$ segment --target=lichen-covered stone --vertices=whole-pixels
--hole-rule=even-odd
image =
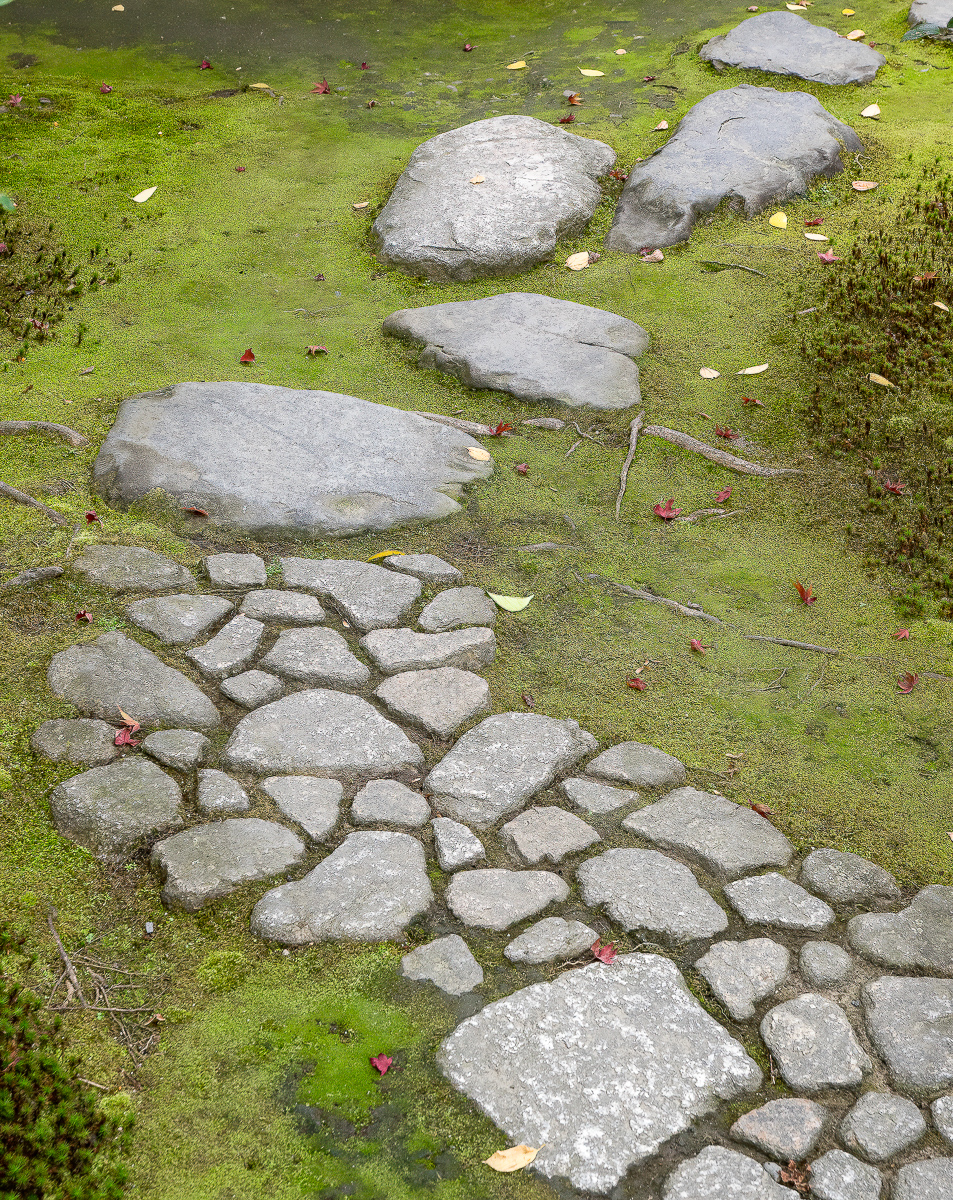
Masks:
[[[818,849],[809,854],[802,865],[801,882],[808,889],[833,904],[866,904],[878,899],[899,900],[900,892],[894,877],[883,868],[855,854],[831,849]]]
[[[481,588],[470,586],[448,589],[441,592],[425,606],[418,619],[418,626],[427,633],[440,633],[467,626],[477,626],[492,627],[496,622],[498,615],[497,607]]]
[[[599,938],[595,930],[579,921],[569,921],[555,916],[541,919],[508,943],[504,949],[504,956],[511,962],[522,964],[533,964],[573,958],[591,948]]]
[[[312,592],[331,602],[348,622],[362,632],[397,625],[420,594],[423,585],[416,578],[389,571],[377,564],[345,559],[310,559],[291,556],[280,559],[285,583]]]
[[[321,840],[330,832],[338,821],[343,793],[343,785],[337,780],[308,776],[272,776],[261,781],[260,786],[274,801],[282,815],[295,822],[312,840]]]
[[[737,880],[725,886],[725,894],[730,904],[748,923],[769,925],[795,930],[819,931],[830,925],[836,916],[829,906],[777,872],[771,872],[763,875]]]
[[[765,1168],[754,1159],[724,1147],[711,1145],[706,1147],[696,1156],[683,1162],[667,1177],[661,1200],[796,1200],[797,1193],[776,1183]]]
[[[874,1046],[887,1065],[893,1086],[917,1097],[927,1097],[953,1085],[953,982],[947,979],[884,976],[866,985],[861,994],[867,1028]]]
[[[926,1123],[918,1107],[908,1099],[887,1093],[867,1092],[858,1100],[839,1126],[839,1137],[845,1148],[869,1162],[878,1163],[894,1157],[921,1139],[926,1134]]]
[[[362,687],[370,678],[370,669],[352,653],[345,638],[335,630],[319,627],[288,629],[280,633],[275,644],[260,661],[261,668],[284,678],[313,685],[353,689]]]
[[[907,908],[898,913],[866,913],[853,917],[848,923],[848,940],[855,951],[877,964],[897,969],[919,969],[934,974],[953,975],[953,887],[936,885],[921,889]]]
[[[850,1088],[858,1086],[874,1064],[860,1046],[842,1009],[827,998],[815,994],[807,993],[778,1005],[766,1014],[760,1025],[761,1036],[778,1065],[781,1075],[790,1087],[799,1092],[816,1093],[829,1087]]]
[[[240,671],[253,659],[264,631],[264,624],[239,614],[230,620],[211,640],[189,651],[187,657],[205,674],[214,678],[221,678]]]
[[[268,580],[264,561],[259,555],[247,553],[221,553],[205,557],[203,563],[212,585],[216,587],[226,587],[241,588],[263,586]]]
[[[879,1171],[842,1150],[832,1149],[812,1164],[810,1173],[811,1195],[816,1200],[880,1200],[884,1181]]]
[[[219,686],[221,693],[244,708],[253,709],[278,699],[284,690],[282,680],[268,672],[252,669],[223,680]]]
[[[623,742],[603,752],[585,767],[585,774],[610,782],[649,787],[674,787],[684,782],[686,774],[685,766],[679,760],[655,747],[637,742]]]
[[[91,766],[104,765],[114,760],[121,753],[114,743],[117,731],[115,726],[96,719],[77,718],[73,719],[55,719],[44,722],[36,729],[31,737],[30,744],[34,752],[54,762],[66,762],[81,763]]]
[[[159,592],[182,588],[193,590],[196,585],[194,577],[184,566],[165,556],[141,547],[94,544],[87,547],[71,566],[71,570],[91,584],[120,592],[126,591]]]
[[[139,628],[153,634],[166,644],[175,645],[186,643],[202,635],[233,609],[233,604],[224,598],[215,596],[180,594],[176,595],[149,597],[135,601],[126,607],[126,614],[130,621]]]
[[[192,730],[170,729],[157,731],[147,736],[142,742],[142,750],[161,764],[184,773],[192,771],[204,761],[211,747],[210,739]]]
[[[456,583],[462,580],[462,572],[434,554],[412,554],[390,555],[382,562],[386,567],[415,577],[429,584],[439,584]]]
[[[809,941],[802,946],[799,961],[800,971],[806,982],[815,987],[825,988],[834,987],[845,979],[853,967],[853,961],[850,955],[836,944],[824,941]]]
[[[392,779],[370,780],[355,797],[351,807],[351,819],[354,824],[365,825],[382,823],[417,829],[431,819],[430,806],[421,794]]]
[[[291,626],[305,626],[323,623],[327,618],[327,614],[315,596],[289,590],[261,589],[247,593],[239,610],[243,615],[264,622],[272,621]]]
[[[640,798],[639,793],[630,790],[613,787],[582,778],[574,777],[562,781],[558,786],[561,793],[577,808],[585,812],[600,814],[614,811],[626,805],[638,802]]]
[[[248,795],[238,782],[222,771],[211,769],[198,770],[196,801],[199,808],[208,816],[223,816],[247,812],[250,806]]]
[[[395,717],[419,726],[436,737],[449,738],[464,723],[491,708],[490,686],[480,675],[454,667],[443,667],[431,670],[407,671],[388,677],[375,691],[375,695]]]
[[[448,935],[421,946],[403,957],[401,961],[401,974],[411,980],[432,982],[442,991],[453,996],[459,996],[471,991],[483,982],[484,972],[462,938],[457,935]]]
[[[715,994],[735,1020],[748,1020],[754,1016],[756,1003],[774,993],[788,974],[791,956],[786,948],[769,939],[763,938],[741,942],[727,941],[717,943],[695,964],[696,968],[707,980]]]
[[[535,806],[525,811],[502,827],[500,834],[502,841],[512,856],[526,864],[534,865],[544,860],[557,863],[569,854],[585,849],[601,839],[596,831],[579,818],[556,806]]]
[[[443,871],[450,872],[476,863],[485,859],[485,850],[479,838],[466,826],[449,818],[437,817],[432,820],[432,825],[438,862]]]
[[[783,1161],[800,1161],[810,1156],[821,1137],[828,1114],[826,1109],[813,1101],[797,1098],[785,1098],[771,1101],[745,1114],[734,1123],[729,1131],[732,1138],[749,1143],[765,1154]]]
[[[361,645],[381,671],[387,674],[450,667],[471,671],[478,671],[492,663],[496,652],[496,640],[492,629],[477,627],[436,634],[418,633],[407,628],[374,630],[361,640]]]
[[[543,871],[511,871],[500,869],[478,869],[459,872],[452,877],[446,893],[447,905],[456,917],[466,925],[500,931],[519,921],[536,914],[552,903],[564,900],[569,894],[568,885],[558,875]]]

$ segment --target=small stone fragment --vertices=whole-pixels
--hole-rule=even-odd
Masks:
[[[920,1140],[926,1132],[926,1123],[918,1107],[907,1099],[886,1093],[868,1092],[859,1099],[839,1126],[839,1138],[846,1149],[869,1162],[878,1163],[893,1157]]]
[[[361,645],[384,674],[452,666],[465,670],[478,671],[492,663],[496,652],[496,641],[492,630],[487,628],[466,629],[437,634],[425,634],[403,628],[374,630],[361,639]]]
[[[686,775],[685,767],[679,760],[655,747],[635,742],[624,742],[605,751],[586,766],[585,774],[612,782],[649,787],[674,787],[684,782]]]
[[[834,987],[845,979],[851,970],[853,963],[851,956],[836,944],[824,941],[810,941],[805,943],[801,950],[799,964],[801,973],[806,982],[814,987],[827,988]]]
[[[127,618],[136,626],[153,634],[166,644],[175,645],[189,642],[202,635],[234,608],[233,604],[224,598],[213,596],[180,594],[160,597],[151,597],[135,601],[126,607]]]
[[[239,611],[244,615],[263,622],[272,621],[291,626],[304,626],[322,623],[326,620],[327,614],[317,599],[313,596],[299,592],[269,589],[263,589],[247,593]]]
[[[891,1192],[892,1200],[948,1200],[953,1193],[953,1158],[936,1158],[931,1160],[914,1163],[901,1167],[896,1176]]]
[[[117,591],[163,592],[178,588],[195,589],[195,579],[186,568],[165,556],[140,547],[99,545],[91,545],[72,563],[71,570],[92,584]]]
[[[953,975],[953,887],[934,885],[921,889],[907,908],[898,913],[865,913],[851,918],[847,926],[848,940],[855,951],[877,964],[899,969],[919,969],[937,974]]]
[[[739,942],[728,941],[717,943],[695,964],[696,968],[707,980],[718,998],[726,1007],[734,1020],[749,1020],[754,1016],[756,1003],[775,992],[788,974],[790,962],[789,950],[769,939],[763,938]]]
[[[116,728],[104,721],[94,719],[76,718],[72,719],[54,719],[43,722],[32,735],[30,745],[34,752],[54,762],[66,762],[81,763],[91,766],[104,765],[114,760],[120,753],[114,742]]]
[[[403,957],[401,961],[401,973],[406,978],[417,981],[429,981],[449,995],[459,996],[471,991],[483,982],[484,972],[460,935],[448,935],[421,946]]]
[[[280,633],[274,646],[260,661],[261,667],[282,677],[313,685],[346,688],[360,688],[370,680],[370,669],[351,652],[345,637],[333,630],[319,627],[289,629]]]
[[[206,557],[203,564],[213,586],[220,587],[242,588],[263,586],[268,580],[264,560],[256,554],[221,553]]]
[[[250,802],[247,794],[238,782],[223,772],[211,769],[198,770],[197,795],[197,806],[206,814],[212,816],[222,816],[245,812],[250,808]]]
[[[880,1200],[883,1186],[882,1176],[877,1169],[838,1149],[833,1149],[812,1164],[810,1177],[811,1195],[816,1200]]]
[[[667,1177],[661,1200],[797,1200],[797,1193],[776,1183],[764,1167],[755,1160],[737,1152],[720,1146],[708,1146],[693,1158],[686,1160]]]
[[[515,923],[533,915],[552,903],[564,900],[569,894],[568,885],[558,875],[543,871],[509,871],[501,869],[479,869],[459,872],[452,877],[446,893],[446,901],[454,915],[466,925],[501,931]]]
[[[583,849],[601,840],[597,832],[578,817],[556,806],[530,808],[502,827],[500,836],[509,853],[518,860],[531,866],[546,859],[557,864],[567,855]]]
[[[381,823],[416,828],[425,824],[431,817],[430,808],[423,796],[395,780],[387,779],[370,780],[355,796],[351,809],[351,820],[358,825],[367,825]]]
[[[801,869],[801,882],[808,889],[833,904],[863,904],[878,899],[897,900],[901,895],[893,876],[883,868],[855,854],[829,849],[819,849],[808,855]]]
[[[489,627],[495,625],[498,615],[496,606],[481,588],[470,586],[449,589],[441,592],[425,606],[418,619],[418,624],[426,633],[440,633],[466,626],[480,626]]]
[[[437,556],[430,554],[404,554],[388,556],[383,562],[386,567],[411,575],[427,583],[437,584],[458,583],[462,578],[462,574],[458,569]]]
[[[261,781],[260,786],[275,802],[281,814],[295,822],[314,840],[320,840],[333,829],[339,817],[344,786],[337,780],[307,776],[272,776]]]
[[[949,1095],[938,1098],[931,1105],[931,1112],[934,1124],[939,1134],[947,1142],[953,1145],[953,1095]]]
[[[221,693],[246,709],[254,709],[277,699],[282,695],[283,687],[282,680],[267,672],[256,669],[252,669],[223,680],[219,686]]]
[[[508,943],[504,950],[504,956],[511,962],[523,964],[533,964],[573,958],[591,948],[598,939],[597,931],[578,921],[568,921],[563,918],[554,916],[540,920]]]
[[[192,771],[204,761],[211,746],[209,739],[202,734],[191,730],[172,729],[157,731],[147,736],[142,743],[142,750],[164,766],[186,773]]]
[[[825,928],[834,920],[835,914],[827,904],[810,895],[806,890],[776,872],[738,880],[725,886],[725,895],[734,909],[750,924],[766,924],[788,929],[818,931]]]
[[[345,618],[362,632],[396,625],[419,596],[422,589],[420,581],[410,576],[401,575],[374,564],[354,560],[314,559],[289,557],[281,559],[285,583],[330,599]]]
[[[576,777],[567,779],[561,782],[558,787],[568,800],[581,810],[590,813],[602,814],[613,811],[625,805],[638,802],[640,797],[638,792],[617,788]]]
[[[463,724],[491,707],[490,689],[486,681],[479,675],[453,667],[444,667],[432,670],[410,671],[400,673],[385,680],[374,693],[395,717],[420,726],[429,733],[441,738],[448,738]]]
[[[790,1098],[771,1101],[747,1113],[736,1121],[729,1131],[732,1138],[749,1143],[764,1153],[786,1162],[790,1160],[800,1161],[810,1156],[821,1136],[828,1113],[824,1107],[810,1100]]]
[[[945,978],[903,978],[884,976],[866,985],[861,994],[867,1028],[874,1046],[886,1063],[894,1087],[917,1096],[927,1097],[953,1085],[953,983]]]
[[[222,678],[245,667],[254,656],[264,630],[262,623],[240,615],[233,618],[210,641],[189,651],[187,656],[204,673],[215,678]]]
[[[433,829],[438,862],[442,871],[451,872],[485,859],[485,850],[478,837],[466,826],[449,818],[437,817],[431,823]]]
[[[777,1063],[781,1074],[791,1088],[799,1092],[815,1093],[830,1087],[857,1087],[874,1065],[858,1043],[843,1011],[829,999],[815,994],[807,993],[778,1005],[767,1013],[760,1025],[761,1036]]]

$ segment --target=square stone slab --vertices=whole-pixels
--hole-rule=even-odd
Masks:
[[[221,553],[206,557],[203,564],[213,586],[241,588],[262,586],[268,581],[264,560],[256,554]]]
[[[119,756],[120,751],[115,745],[116,727],[104,721],[93,719],[78,718],[74,719],[55,719],[44,722],[33,733],[30,744],[33,751],[54,762],[66,761],[94,766],[105,765]]]
[[[414,828],[420,827],[430,820],[431,812],[428,804],[421,794],[392,779],[380,779],[368,782],[355,797],[351,809],[351,819],[356,825],[388,824]]]
[[[567,855],[586,848],[601,840],[597,832],[578,817],[559,807],[531,807],[501,828],[500,836],[509,853],[519,861],[533,866],[546,859],[557,864]]]
[[[288,679],[308,684],[346,689],[359,689],[370,680],[370,669],[352,653],[345,638],[335,630],[317,627],[282,630],[273,648],[260,660],[260,667]]]
[[[761,1036],[773,1056],[786,1083],[795,1091],[812,1094],[829,1088],[857,1088],[874,1064],[860,1046],[843,1010],[831,1000],[815,994],[806,993],[776,1006],[767,1013],[760,1024]]]
[[[194,577],[184,566],[165,556],[144,548],[129,546],[91,545],[72,563],[71,570],[93,585],[116,591],[162,592],[177,589],[195,590],[196,585]]]
[[[488,711],[491,706],[489,685],[481,676],[453,667],[444,667],[433,670],[411,671],[403,672],[386,679],[374,693],[395,717],[420,726],[429,733],[441,738],[448,738],[463,724],[479,714]]]
[[[267,672],[253,669],[223,680],[219,686],[221,693],[246,709],[253,709],[276,700],[281,696],[284,686],[281,679]]]
[[[937,978],[884,976],[866,985],[861,994],[867,1028],[874,1046],[887,1065],[893,1087],[914,1096],[927,1098],[953,1085],[953,981]]]

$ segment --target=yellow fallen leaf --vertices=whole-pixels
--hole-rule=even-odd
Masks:
[[[873,181],[868,181],[858,180],[852,182],[852,188],[859,192],[865,192],[874,189],[879,186],[879,182]]]
[[[624,55],[628,52],[623,48],[619,48],[614,51],[616,55]]]
[[[377,553],[371,556],[366,560],[369,562],[373,562],[378,559],[405,554],[405,552],[398,550],[393,550],[389,549]]]
[[[156,185],[140,192],[132,198],[133,201],[140,204],[149,200],[157,190]]]
[[[517,612],[525,609],[534,597],[533,595],[526,597],[515,597],[503,596],[487,592],[487,594],[499,608],[512,612]],[[532,1157],[526,1161],[532,1161],[538,1151],[532,1151]],[[519,1169],[515,1167],[503,1169]],[[521,1149],[528,1149],[526,1146]],[[527,1165],[523,1163],[519,1165]]]
[[[524,1144],[496,1152],[483,1162],[497,1172],[513,1172],[521,1169],[532,1163],[542,1147],[535,1149]]]
[[[571,255],[565,260],[565,264],[570,270],[577,271],[584,269],[589,265],[589,251],[581,251]]]
[[[848,16],[855,15],[855,10],[849,9],[842,10],[842,15]]]
[[[250,85],[250,88],[257,89],[272,90],[270,85],[266,83],[257,83]]]
[[[869,374],[865,377],[870,381],[884,387],[894,388],[897,386],[878,373],[867,373]]]
[[[369,201],[363,201],[359,202],[352,203],[352,208],[356,210],[361,210],[369,207]]]
[[[470,179],[470,184],[481,184],[485,181],[483,176],[477,175]]]
[[[768,223],[772,226],[779,229],[787,229],[788,220],[786,214],[782,212],[778,212],[771,216]]]
[[[668,130],[669,126],[667,121],[663,119],[654,127],[652,131]]]
[[[878,104],[871,104],[861,111],[861,116],[869,118],[880,118],[881,110]]]
[[[754,375],[762,373],[768,369],[770,364],[766,363],[752,367],[746,368],[735,373],[738,375]]]
[[[825,235],[814,233],[809,233],[805,232],[804,237],[809,240],[824,242],[829,241],[829,238]]]
[[[950,312],[950,308],[946,304],[938,300],[933,302],[933,306],[940,308],[943,312]]]
[[[802,12],[807,10],[806,5],[786,3],[786,7],[789,11],[796,12]]]
[[[600,77],[604,76],[604,72],[598,70],[592,69],[579,68],[580,73],[584,76],[589,77]]]
[[[492,457],[490,453],[481,447],[469,447],[468,452],[469,456],[479,461],[489,461]]]
[[[846,37],[849,40],[859,40],[865,36],[865,31],[860,29],[856,29],[847,34]]]
[[[704,367],[699,370],[700,376],[705,379],[714,379],[720,376],[719,372],[711,368]]]
[[[524,60],[520,60],[507,65],[506,70],[515,70],[522,69],[526,68],[527,64]]]

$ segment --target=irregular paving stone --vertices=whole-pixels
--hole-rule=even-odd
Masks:
[[[632,813],[622,822],[623,828],[663,848],[686,852],[717,877],[732,879],[763,866],[786,866],[795,851],[787,838],[752,810],[721,797],[686,786],[669,793],[656,803]]]
[[[406,978],[417,981],[430,981],[447,994],[459,997],[483,983],[484,972],[462,938],[457,935],[448,935],[421,946],[403,957],[401,961],[401,973]]]
[[[251,931],[259,937],[289,945],[342,938],[365,942],[399,938],[409,923],[429,907],[434,897],[427,874],[424,850],[418,840],[404,833],[363,831],[350,834],[342,844],[301,880],[272,889],[256,904],[251,917]]]
[[[598,939],[597,931],[578,921],[568,921],[560,917],[548,917],[539,921],[508,943],[504,950],[504,956],[510,961],[516,963],[535,964],[572,958],[591,948]]]
[[[614,782],[638,786],[655,787],[674,786],[684,782],[686,774],[684,765],[677,759],[655,747],[635,742],[624,742],[610,748],[599,755],[585,767],[587,775]]]
[[[860,41],[850,41],[828,28],[813,25],[802,17],[790,12],[767,12],[744,20],[726,35],[715,36],[699,52],[700,57],[720,69],[727,66],[761,70],[827,84],[869,83],[886,61],[883,55]]]
[[[317,624],[326,620],[327,614],[316,598],[304,593],[270,589],[263,589],[250,592],[245,596],[239,611],[244,615],[260,621],[274,621],[293,626],[304,626]]]
[[[133,715],[144,726],[185,726],[203,730],[215,728],[222,720],[213,703],[184,675],[163,663],[154,654],[119,632],[109,632],[90,643],[73,646],[54,655],[46,676],[54,695],[68,700],[80,711],[92,716],[117,719],[120,708]]]
[[[883,1181],[880,1171],[841,1150],[833,1149],[812,1164],[810,1176],[811,1196],[818,1200],[879,1200],[882,1193]]]
[[[282,681],[274,675],[257,669],[253,669],[223,680],[218,687],[225,696],[244,707],[250,709],[262,706],[279,698],[283,690]]]
[[[205,674],[217,678],[221,678],[245,667],[254,656],[264,630],[264,625],[239,614],[228,622],[213,639],[189,651],[186,656]]]
[[[725,886],[724,893],[732,907],[749,923],[767,924],[787,929],[817,931],[824,929],[834,920],[835,914],[829,906],[777,872],[738,880]]]
[[[876,1049],[886,1063],[894,1086],[918,1096],[928,1096],[953,1084],[953,984],[949,980],[933,978],[902,978],[885,976],[866,985],[861,992],[867,1028]]]
[[[418,619],[420,628],[429,633],[440,633],[464,626],[494,626],[499,612],[484,590],[477,587],[460,587],[442,591],[424,607]]]
[[[627,804],[639,801],[639,793],[629,790],[621,789],[580,778],[570,778],[559,783],[559,790],[579,809],[587,812],[600,814],[613,811]]]
[[[769,939],[752,939],[744,942],[725,941],[714,945],[695,965],[711,986],[715,994],[735,1020],[749,1020],[755,1015],[755,1003],[774,993],[789,973],[790,957],[788,950]]]
[[[147,736],[142,742],[142,749],[163,765],[182,772],[190,772],[205,760],[211,746],[209,739],[202,734],[190,730],[171,729],[157,731]]]
[[[869,1162],[878,1163],[893,1157],[921,1139],[926,1132],[926,1122],[917,1106],[903,1097],[868,1091],[852,1108],[839,1127],[839,1137],[845,1148]]]
[[[370,680],[370,669],[351,652],[345,637],[333,630],[318,627],[286,630],[280,633],[274,647],[260,660],[260,666],[285,678],[314,685],[322,685],[344,688],[359,688]]]
[[[387,567],[415,577],[432,584],[456,583],[462,580],[462,572],[436,555],[428,554],[389,555],[384,562]]]
[[[953,31],[948,26],[953,19],[953,4],[948,0],[913,0],[908,13],[908,25],[929,24],[939,26],[939,32],[930,35],[932,39],[948,39],[953,38]]]
[[[224,598],[215,596],[178,594],[170,596],[145,598],[129,604],[125,611],[130,621],[138,627],[154,634],[165,644],[176,645],[191,641],[203,634],[234,608],[233,604]]]
[[[727,929],[728,917],[711,896],[700,887],[691,871],[685,866],[656,851],[632,849],[612,849],[583,863],[576,872],[585,905],[592,907],[604,904],[611,917],[625,929],[645,929],[679,940],[711,937]]]
[[[467,453],[480,444],[461,431],[395,408],[329,392],[288,388],[244,382],[187,382],[125,400],[94,464],[95,489],[113,504],[127,505],[159,487],[179,504],[204,508],[213,524],[258,534],[318,538],[379,531],[421,520],[436,520],[458,511],[462,485],[491,475],[493,462],[476,460]]]
[[[423,788],[435,797],[439,807],[465,822],[481,825],[491,824],[505,814],[521,808],[528,799],[553,782],[554,777],[597,747],[595,739],[574,721],[555,719],[536,714],[507,713],[491,716],[464,734],[427,777]]]
[[[745,1114],[734,1123],[729,1132],[732,1138],[749,1143],[767,1155],[774,1156],[786,1162],[790,1160],[799,1161],[808,1157],[813,1151],[822,1133],[829,1112],[821,1105],[806,1099],[787,1098],[771,1101]]]
[[[324,597],[330,599],[347,620],[363,632],[396,625],[419,596],[423,586],[419,580],[384,569],[378,565],[354,560],[314,559],[290,557],[281,559],[285,583],[315,592]]]
[[[260,556],[253,554],[229,553],[221,553],[205,557],[203,564],[213,586],[244,588],[264,585],[268,580],[264,561]]]
[[[848,939],[852,948],[858,953],[878,964],[895,968],[917,968],[939,974],[953,975],[953,887],[934,885],[922,889],[907,908],[898,913],[866,913],[853,917],[847,924]]]
[[[517,922],[533,915],[552,903],[564,900],[569,895],[569,887],[558,875],[543,871],[510,871],[496,868],[461,871],[452,877],[446,893],[446,901],[453,914],[466,925],[501,931]]]
[[[632,359],[648,349],[649,334],[627,318],[566,300],[531,293],[505,293],[497,296],[397,311],[385,319],[382,331],[423,348],[417,366],[445,371],[469,387],[504,391],[522,400],[607,410],[627,408],[640,402],[639,371]]]
[[[651,1157],[664,1142],[692,1126],[698,1116],[735,1097],[760,1087],[762,1073],[741,1047],[704,1010],[688,990],[674,963],[658,955],[628,954],[607,965],[599,963],[563,974],[552,982],[536,984],[490,1004],[464,1022],[442,1043],[436,1061],[451,1083],[477,1104],[512,1142],[542,1147],[534,1165],[545,1178],[567,1177],[577,1189],[604,1193],[614,1188],[630,1167]],[[782,1190],[776,1200],[790,1200]]]
[[[943,1139],[949,1143],[953,1144],[953,1094],[936,1099],[931,1105],[931,1113],[935,1127]]]
[[[867,903],[877,899],[897,900],[901,895],[893,876],[883,868],[855,854],[829,849],[820,849],[809,853],[802,866],[800,879],[804,886],[833,904]]]
[[[182,827],[181,792],[174,780],[152,762],[140,757],[128,757],[107,766],[93,768],[62,783],[51,793],[50,800],[54,826],[59,834],[85,847],[103,861],[119,860],[138,850],[146,842],[157,836]]]
[[[261,781],[260,786],[275,802],[281,814],[295,822],[314,840],[320,840],[333,829],[338,820],[343,793],[343,786],[338,780],[306,776],[272,776]]]
[[[195,912],[209,902],[229,894],[241,884],[264,879],[286,871],[304,858],[305,846],[298,837],[284,826],[257,818],[239,818],[215,822],[186,830],[160,842],[153,849],[151,861],[164,881],[162,896],[164,903]]]
[[[826,988],[835,986],[846,978],[852,967],[853,961],[848,953],[835,944],[824,941],[808,941],[801,949],[799,963],[800,971],[806,982],[813,986]]]
[[[196,587],[195,579],[186,568],[167,557],[144,548],[128,546],[91,545],[72,563],[71,570],[92,584],[116,591],[162,592],[180,588],[192,590]]]
[[[953,1191],[953,1158],[936,1158],[931,1160],[909,1164],[900,1168],[894,1181],[891,1192],[892,1200],[948,1200]]]
[[[426,634],[407,629],[381,629],[373,631],[361,639],[361,645],[383,673],[392,674],[397,672],[448,667],[477,671],[491,664],[496,654],[496,640],[492,629],[473,628],[437,634]]]
[[[380,715],[366,700],[350,694],[321,689],[299,691],[247,714],[236,726],[223,752],[225,768],[259,774],[283,773],[322,774],[358,773],[375,778],[423,764],[423,753],[400,728]]]
[[[777,1062],[781,1074],[790,1087],[797,1091],[812,1093],[831,1087],[856,1087],[873,1065],[858,1043],[843,1011],[828,998],[808,993],[778,1005],[767,1013],[759,1026],[762,1038]]]
[[[475,716],[491,709],[490,688],[483,678],[471,672],[452,667],[444,667],[432,670],[408,671],[389,677],[375,691],[375,695],[394,716],[420,726],[428,732],[442,738],[448,738],[463,724]]]
[[[552,256],[558,239],[583,232],[602,196],[596,180],[610,169],[617,155],[608,146],[528,116],[505,114],[442,133],[417,147],[372,229],[379,246],[378,258],[411,274],[445,282],[519,273]],[[485,182],[476,187],[469,182],[478,173]]]
[[[438,862],[442,870],[446,872],[453,871],[485,859],[485,850],[478,837],[464,825],[449,818],[437,817],[431,823],[433,829]]]
[[[104,765],[114,760],[121,753],[114,743],[116,728],[101,720],[78,718],[74,719],[54,719],[43,722],[31,736],[30,744],[33,751],[54,762],[62,761],[87,764],[91,766]]]
[[[601,840],[597,832],[578,817],[556,806],[536,806],[525,811],[502,827],[500,835],[504,845],[511,855],[525,863],[533,865],[546,859],[554,863],[560,862],[566,855],[586,848]]]
[[[661,1200],[796,1200],[797,1193],[776,1183],[761,1164],[745,1155],[720,1146],[708,1146],[693,1158],[686,1160],[667,1178]]]
[[[250,806],[249,798],[240,784],[222,771],[210,769],[198,770],[197,791],[197,805],[206,815],[217,816],[246,812]]]
[[[636,252],[643,246],[663,247],[687,240],[696,221],[727,199],[752,217],[771,204],[805,193],[811,180],[818,175],[833,176],[842,170],[841,151],[862,152],[863,144],[853,130],[828,113],[814,97],[804,92],[780,92],[771,88],[742,85],[713,93],[691,108],[668,143],[630,173],[617,206],[613,225],[605,242],[609,249]]]
[[[354,823],[360,825],[383,823],[414,828],[422,826],[431,819],[430,808],[423,796],[395,780],[380,779],[369,781],[355,797],[351,809],[351,818]]]

